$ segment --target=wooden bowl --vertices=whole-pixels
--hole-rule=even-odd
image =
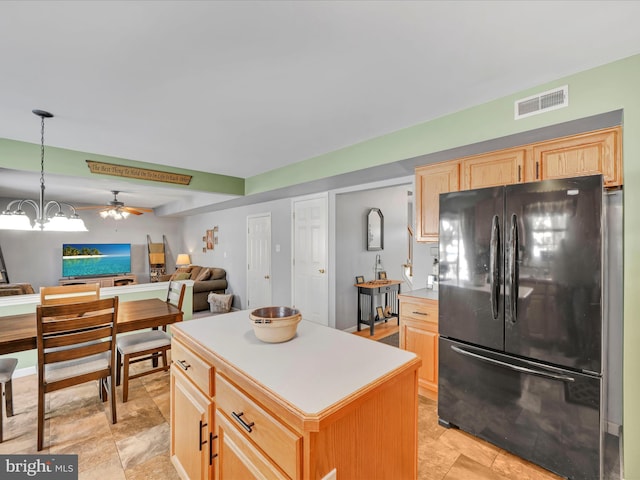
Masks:
[[[259,340],[269,343],[278,343],[287,341],[294,337],[296,333],[298,324],[303,318],[298,310],[288,307],[274,306],[260,308],[255,310],[250,313],[250,317],[254,332]]]

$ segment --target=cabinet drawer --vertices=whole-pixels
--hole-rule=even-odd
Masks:
[[[438,324],[438,306],[436,301],[412,301],[400,300],[400,314],[401,318],[408,318],[416,320],[429,322]]]
[[[179,369],[199,387],[203,392],[211,397],[215,395],[213,376],[214,372],[214,368],[186,347],[174,339],[172,343],[171,351],[172,367]]]
[[[399,289],[399,285],[395,284],[397,285],[392,285],[384,286],[380,287],[379,290],[380,293],[384,293],[398,291]]]
[[[261,450],[291,478],[298,478],[301,467],[301,451],[302,441],[301,437],[290,430],[222,376],[216,374],[215,379],[217,392],[216,401],[217,408],[226,415],[241,433]]]
[[[285,474],[276,466],[249,440],[244,437],[233,423],[234,421],[229,419],[218,410],[215,417],[218,436],[218,453],[216,470],[220,479],[243,479],[260,478],[264,480],[288,480],[291,478]]]

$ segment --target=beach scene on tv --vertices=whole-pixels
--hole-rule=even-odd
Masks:
[[[131,268],[131,244],[64,244],[62,254],[62,277],[71,277],[111,275],[130,273]]]

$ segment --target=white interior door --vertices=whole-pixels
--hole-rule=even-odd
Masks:
[[[293,250],[292,273],[293,306],[300,310],[304,319],[324,325],[329,325],[328,312],[328,276],[327,272],[328,244],[328,201],[327,194],[318,196],[306,197],[293,200]]]
[[[247,217],[247,307],[252,309],[271,305],[272,299],[271,268],[271,214],[255,215]]]

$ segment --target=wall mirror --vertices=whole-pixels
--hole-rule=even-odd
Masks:
[[[381,211],[377,208],[373,208],[369,210],[366,218],[367,236],[366,242],[367,250],[371,251],[382,250],[384,247],[384,219]]]

